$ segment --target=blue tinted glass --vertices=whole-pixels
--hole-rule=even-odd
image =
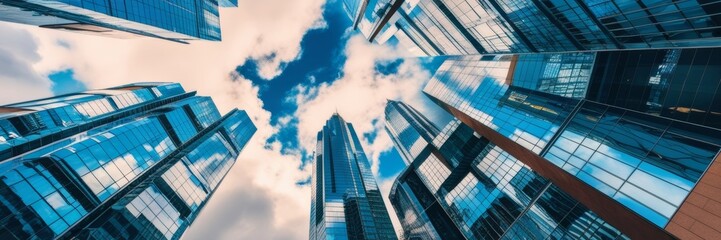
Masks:
[[[576,105],[577,101],[557,97],[507,85],[510,67],[511,63],[517,61],[507,56],[502,56],[487,60],[482,60],[471,58],[465,58],[461,60],[447,60],[436,73],[433,80],[427,85],[424,91],[430,95],[456,108],[460,109],[475,119],[534,152],[539,153],[546,145],[562,122],[569,114],[571,109]]]
[[[575,165],[581,171],[571,173],[611,197],[618,199],[623,204],[660,226],[664,226],[719,151],[719,147],[685,138],[666,132],[674,128],[671,121],[652,116],[626,112],[618,108],[605,106],[586,101],[576,115],[554,143],[546,156],[552,162],[558,166],[568,170],[567,165]]]
[[[197,112],[201,113],[206,128],[222,118],[209,98],[183,96],[167,102],[151,102],[157,96],[147,88],[160,85],[153,83],[140,83],[107,89],[87,91],[109,97],[76,103],[71,106],[60,104],[58,108],[20,114],[15,121],[0,120],[1,139],[5,144],[8,138],[15,141],[8,145],[22,151],[9,156],[2,155],[0,183],[0,190],[3,199],[0,203],[0,219],[4,219],[0,235],[21,239],[45,239],[75,237],[68,234],[80,232],[83,238],[109,239],[116,238],[131,239],[135,237],[177,239],[196,216],[212,191],[199,179],[208,176],[215,187],[227,172],[242,148],[252,136],[256,129],[245,112],[235,110],[221,122],[216,124],[217,129],[202,131],[203,124],[197,123],[192,109],[182,107],[190,103],[196,103]],[[199,132],[205,133],[196,139],[197,143],[210,142],[206,144],[184,144],[197,147],[179,152],[171,134],[180,133],[185,140]],[[177,84],[159,84],[168,88],[159,91],[158,97],[167,98],[185,91]],[[138,181],[140,175],[150,177],[151,186],[145,183],[135,184],[140,189],[129,189],[129,182]],[[125,205],[139,198],[143,202],[125,213],[116,207]],[[180,159],[193,150],[197,166],[187,167],[187,162]],[[132,219],[138,225],[126,224],[132,228],[115,229],[100,225],[111,222],[112,227],[118,227],[118,222],[128,223]],[[176,128],[164,126],[162,113],[169,113]],[[77,225],[85,217],[94,218],[91,225]],[[29,126],[17,132],[13,125],[19,124]],[[159,163],[172,164],[170,169],[155,165]],[[172,152],[182,153],[174,158],[167,158]],[[206,152],[213,152],[216,156],[202,155]],[[137,195],[147,189],[147,194]],[[165,174],[155,171],[168,170]],[[201,171],[196,171],[195,167],[202,167]],[[69,128],[75,124],[82,126]]]

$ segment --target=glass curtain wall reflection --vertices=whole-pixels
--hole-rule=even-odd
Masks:
[[[410,163],[407,169],[397,178],[391,191],[390,198],[403,227],[405,237],[409,239],[539,239],[552,238],[556,239],[573,238],[626,239],[624,235],[549,181],[518,160],[460,121],[455,120],[429,138],[419,155],[401,155]],[[399,109],[414,109],[403,103],[390,101],[386,107],[386,124],[390,125],[399,121],[414,122],[418,119],[423,119],[422,115],[410,115],[392,114]],[[436,126],[413,125],[408,131],[426,132]],[[407,151],[415,146],[397,144],[401,141],[396,141],[396,150]],[[388,131],[392,138],[399,138],[401,133]]]
[[[542,1],[526,0],[510,1],[488,0],[448,0],[384,1],[344,0],[348,6],[358,6],[347,14],[361,26],[355,27],[371,42],[379,43],[396,42],[413,54],[428,56],[542,52],[558,52],[592,50],[635,49],[689,47],[710,47],[719,46],[721,34],[721,0],[655,1],[636,1],[562,0]]]
[[[396,235],[375,179],[370,169],[370,164],[363,150],[352,124],[345,122],[340,115],[334,114],[326,123],[322,130],[318,132],[314,159],[313,174],[311,182],[312,193],[311,198],[309,239],[397,239]]]
[[[674,50],[644,50],[617,52],[511,55],[493,55],[449,59],[441,66],[424,90],[429,97],[479,133],[487,134],[502,150],[519,159],[559,186],[559,190],[570,192],[577,198],[581,195],[565,184],[578,184],[604,198],[608,203],[622,206],[622,216],[638,216],[657,231],[662,233],[719,153],[721,146],[721,126],[711,120],[719,110],[715,103],[721,73],[717,62],[710,56],[719,49],[678,49]],[[609,216],[606,220],[615,227],[629,231],[629,224]],[[587,198],[579,203],[597,211],[603,208]],[[569,176],[574,182],[561,184],[560,176]]]
[[[108,1],[86,0],[21,1],[11,0],[1,0],[0,5],[0,20],[24,24],[34,25],[46,28],[119,38],[130,38],[142,36],[158,38],[178,42],[184,42],[190,40],[198,40],[221,41],[221,36],[218,7],[237,7],[237,0],[188,0],[174,1],[162,0],[158,1],[120,0]]]
[[[0,207],[0,236],[4,239],[41,239],[64,238],[99,239],[179,239],[203,207],[256,129],[244,111],[234,110],[222,117],[210,98],[197,96],[174,83],[137,83],[108,89],[95,90],[3,106],[3,113],[0,119],[3,134],[0,140],[2,149],[0,190],[3,201]]]

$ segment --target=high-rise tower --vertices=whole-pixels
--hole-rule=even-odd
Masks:
[[[385,117],[386,123],[385,128],[387,132],[396,146],[403,146],[396,149],[402,155],[406,165],[410,165],[414,158],[418,156],[425,146],[431,143],[433,139],[440,131],[436,125],[429,120],[422,114],[412,107],[402,102],[392,100],[388,100],[385,110]]]
[[[142,36],[151,37],[180,42],[185,42],[191,40],[198,40],[221,41],[221,35],[219,13],[219,7],[237,7],[237,0],[161,0],[151,1],[127,0],[0,0],[0,21],[5,21],[38,26],[45,28],[56,29],[89,34],[121,38],[130,38]]]
[[[397,239],[394,230],[377,184],[370,170],[370,166],[357,135],[351,124],[344,121],[340,115],[334,114],[326,123],[322,130],[317,133],[317,143],[314,155],[315,162],[311,184],[312,188],[310,220],[310,239]]]
[[[617,1],[579,0],[557,1],[517,0],[512,1],[492,0],[376,0],[343,0],[347,13],[354,22],[354,28],[361,32],[369,41],[382,44],[391,41],[396,41],[413,53],[420,55],[436,56],[445,55],[466,55],[494,53],[517,53],[659,48],[686,47],[704,47],[721,46],[721,1],[714,0],[660,1]]]
[[[550,236],[555,239],[627,239],[623,234],[555,185],[482,135],[476,134],[472,128],[456,119],[439,131],[433,124],[416,124],[426,121],[424,116],[403,102],[390,101],[386,107],[386,124],[392,139],[420,136],[413,144],[398,144],[404,141],[395,141],[397,151],[415,153],[402,155],[410,163],[395,181],[389,197],[402,225],[405,239],[544,239]],[[400,127],[403,131],[393,131]],[[431,135],[422,133],[436,133]],[[397,124],[405,122],[410,124]]]
[[[424,90],[429,97],[481,136],[560,189],[614,228],[631,238],[669,239],[674,237],[715,239],[721,234],[721,227],[713,223],[721,221],[721,211],[713,206],[720,204],[716,198],[721,192],[718,178],[721,143],[721,99],[719,95],[721,61],[716,56],[721,48],[690,49],[644,50],[549,54],[493,55],[448,59],[437,71]],[[503,232],[514,231],[497,216],[492,221],[503,223]],[[546,231],[535,235],[545,238],[555,233]]]
[[[221,116],[210,97],[195,96],[195,92],[187,92],[177,83],[137,83],[112,88],[75,93],[0,107],[0,239],[178,239],[194,220],[234,163],[238,155],[257,129],[244,111],[235,109]]]

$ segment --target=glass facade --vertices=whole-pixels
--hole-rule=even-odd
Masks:
[[[689,125],[682,122],[653,117],[635,112],[591,102],[584,102],[577,113],[571,120],[567,127],[563,130],[545,158],[630,208],[660,226],[664,226],[679,207],[719,151],[718,139],[710,136],[690,136],[685,133]]]
[[[664,229],[721,150],[721,129],[714,119],[716,91],[720,76],[714,54],[718,49],[680,49],[676,50],[643,50],[616,52],[510,55],[492,55],[449,59],[439,69],[423,91],[430,97],[450,112],[459,111],[464,115],[456,115],[481,126],[495,134],[513,141],[513,145],[527,150],[591,187],[660,229]],[[505,151],[511,152],[509,145],[495,148],[495,160],[485,164],[501,164]],[[489,192],[481,198],[468,198],[474,201],[497,197]],[[568,196],[555,196],[559,199],[573,199]],[[524,238],[523,235],[505,235],[515,238]],[[542,196],[534,204],[541,204]],[[529,218],[529,222],[543,214]],[[459,195],[450,199],[461,199]]]
[[[719,46],[721,34],[721,0],[693,0],[671,1],[654,0],[632,1],[582,0],[548,0],[544,1],[524,0],[511,1],[489,0],[428,0],[402,1],[402,7],[394,8],[379,1],[344,0],[350,5],[357,6],[368,3],[369,8],[358,8],[348,12],[353,20],[363,15],[373,16],[365,21],[365,26],[358,29],[372,42],[383,43],[389,39],[394,38],[413,53],[435,56],[444,55],[458,55],[542,52],[563,52],[568,51],[694,47],[712,47]],[[382,39],[378,41],[379,31]]]
[[[310,221],[309,239],[393,239],[397,238],[378,187],[370,169],[370,165],[352,125],[344,121],[339,115],[335,114],[326,123],[322,130],[318,132],[316,149],[314,155],[315,162],[313,167]]]
[[[124,38],[140,35],[181,42],[189,40],[204,40],[217,41],[221,40],[218,7],[237,7],[237,0],[188,0],[174,1],[164,0],[152,1],[130,0],[65,0],[43,1],[16,1],[2,0],[0,4],[0,12],[7,12],[7,15],[0,16],[0,20],[92,34]]]
[[[210,98],[186,93],[178,83],[138,83],[113,88],[76,93],[50,98],[2,106],[3,114],[0,118],[4,135],[0,139],[4,158],[0,159],[0,188],[2,199],[0,206],[0,236],[4,239],[32,239],[69,238],[92,239],[178,239],[200,211],[255,131],[254,126],[244,111],[234,110],[224,116],[220,115]]]
[[[627,52],[599,52],[590,87],[588,99],[594,101],[649,114],[721,129],[721,96],[719,91],[721,84],[721,60],[717,57],[721,52],[720,48],[696,49],[650,50]]]
[[[472,34],[473,38],[477,39],[483,47],[489,52],[525,52],[529,51],[522,39],[518,36],[513,27],[503,20],[502,16],[491,6],[487,2],[479,1],[453,0],[440,1],[449,9],[451,13],[459,19],[463,29],[464,28]]]
[[[405,147],[398,149],[401,154],[405,155],[404,160],[412,159],[419,155],[426,145],[430,143],[440,130],[430,121],[424,116],[412,107],[397,101],[388,100],[385,111],[386,130],[396,145],[400,145]],[[409,165],[410,161],[405,163]]]
[[[549,181],[466,125],[457,120],[450,123],[441,131],[436,133],[432,141],[424,146],[427,150],[411,159],[405,159],[412,163],[396,180],[391,191],[390,199],[400,219],[406,239],[627,239],[627,237]],[[419,116],[386,115],[394,122],[397,116],[412,121]],[[400,151],[408,146],[396,144],[396,148]],[[392,103],[396,105],[411,107],[401,103]],[[393,138],[399,135],[389,131]]]
[[[462,239],[463,236],[432,193],[427,188],[415,172],[411,170],[406,170],[395,182],[390,194],[389,198],[401,223],[402,229],[403,239]]]
[[[412,29],[421,32],[430,39],[443,55],[466,55],[483,53],[480,49],[476,49],[474,43],[478,45],[475,39],[465,37],[469,33],[464,29],[462,30],[457,27],[458,20],[451,15],[446,15],[447,10],[430,1],[419,1],[417,5],[401,14],[404,21],[409,22],[414,22],[416,27]]]

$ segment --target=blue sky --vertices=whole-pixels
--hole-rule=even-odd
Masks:
[[[48,76],[52,82],[52,86],[51,90],[54,95],[59,95],[71,93],[75,92],[79,92],[88,90],[87,86],[83,83],[74,78],[74,72],[71,68],[66,70],[52,73]]]
[[[288,93],[292,91],[299,83],[309,87],[315,87],[323,83],[330,84],[342,77],[343,73],[341,69],[346,60],[343,50],[349,38],[360,33],[349,29],[352,23],[342,8],[340,1],[327,3],[322,14],[326,26],[322,28],[309,30],[302,39],[300,46],[302,50],[298,59],[281,65],[282,70],[281,74],[271,79],[263,79],[258,72],[258,61],[249,58],[235,69],[241,76],[251,81],[254,85],[260,87],[258,96],[263,103],[263,108],[272,113],[270,120],[272,125],[277,125],[280,118],[292,116],[298,107],[293,101],[287,101]],[[89,89],[84,83],[75,79],[73,69],[60,70],[47,75],[52,82],[52,94],[57,95],[86,90]],[[310,154],[300,147],[298,136],[297,119],[291,119],[290,124],[283,126],[278,133],[267,139],[268,143],[275,141],[281,142],[282,151],[297,151],[302,152],[304,164]],[[405,166],[399,154],[394,148],[380,154],[380,162],[379,175],[383,178],[389,178],[398,174]],[[380,74],[393,74],[404,60],[399,58],[393,61],[380,63],[375,67]],[[421,62],[426,69],[432,73],[442,62],[444,58],[424,58]],[[377,136],[377,132],[363,134],[371,143]],[[58,41],[63,48],[70,48],[69,44],[64,41]],[[437,109],[430,114],[446,114]],[[445,121],[438,121],[438,125],[443,125]],[[449,119],[447,116],[439,119]],[[307,183],[306,180],[299,183]]]
[[[342,9],[339,1],[313,0],[294,1],[282,0],[240,0],[238,8],[221,9],[222,42],[197,41],[187,45],[147,38],[117,39],[58,31],[30,26],[0,22],[0,62],[8,63],[0,66],[0,85],[14,88],[0,88],[0,105],[91,89],[104,88],[143,81],[180,82],[187,91],[195,91],[202,96],[211,96],[222,113],[234,108],[247,110],[258,130],[196,221],[185,234],[184,239],[307,239],[311,188],[306,184],[311,174],[308,149],[313,149],[315,134],[336,109],[363,136],[365,153],[377,164],[378,183],[386,196],[393,179],[405,166],[383,129],[382,116],[385,99],[400,99],[410,103],[442,126],[450,117],[421,94],[423,84],[444,59],[438,58],[402,58],[393,46],[370,44],[350,28],[351,22]]]
[[[328,4],[323,13],[323,17],[327,24],[326,28],[311,30],[304,36],[301,42],[302,53],[299,59],[287,64],[280,75],[272,79],[263,79],[258,75],[256,61],[251,59],[236,69],[241,75],[260,87],[259,97],[263,101],[265,109],[273,113],[271,117],[271,124],[277,124],[279,117],[292,115],[298,106],[285,100],[287,95],[297,84],[317,85],[326,82],[332,82],[339,77],[341,67],[345,60],[343,50],[347,39],[346,28],[352,23],[339,6],[339,2]],[[273,140],[278,140],[284,143],[283,147],[298,148],[297,130],[294,126],[288,128],[282,128],[280,133]]]
[[[287,116],[292,116],[298,106],[293,102],[286,101],[287,94],[298,84],[303,84],[311,87],[320,85],[322,83],[331,83],[342,76],[341,69],[346,60],[343,50],[349,37],[360,33],[348,30],[352,23],[341,6],[340,1],[327,3],[323,14],[327,27],[309,31],[303,38],[301,43],[302,53],[299,59],[287,64],[280,75],[272,79],[263,79],[257,72],[257,62],[251,59],[237,68],[238,73],[260,87],[260,98],[264,104],[264,108],[272,113],[271,124],[277,124],[280,117]],[[393,150],[381,153],[379,173],[380,177],[387,178],[397,175],[405,166],[398,152]],[[304,156],[308,156],[307,152],[300,148],[297,137],[298,133],[297,125],[291,119],[291,124],[281,129],[270,141],[276,140],[283,143],[283,148],[287,150],[297,150],[302,152]],[[398,67],[404,60],[398,59],[389,63],[378,64],[376,70],[383,74],[392,74],[396,72]],[[432,59],[423,59],[424,66],[431,72],[437,68],[442,62],[442,58]],[[377,134],[367,132],[364,136],[372,142]]]

